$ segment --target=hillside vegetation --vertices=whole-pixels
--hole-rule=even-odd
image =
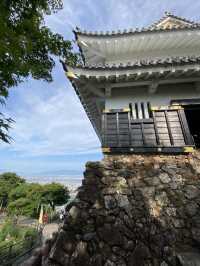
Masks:
[[[57,183],[46,184],[42,185],[37,183],[28,183],[21,177],[14,173],[4,173],[0,175],[0,200],[3,211],[4,210],[11,216],[15,215],[17,216],[22,215],[33,218],[38,218],[40,207],[42,205],[47,205],[53,210],[56,205],[61,205],[66,204],[69,199],[69,193],[68,188],[61,184]]]

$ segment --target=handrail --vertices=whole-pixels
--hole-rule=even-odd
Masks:
[[[0,251],[0,265],[2,266],[6,265],[10,265],[11,262],[15,261],[19,258],[27,254],[33,250],[37,245],[41,243],[41,234],[39,231],[39,234],[35,237],[30,237],[23,240],[21,240],[12,245],[7,245],[1,248]]]

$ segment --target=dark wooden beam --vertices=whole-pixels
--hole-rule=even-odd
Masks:
[[[103,147],[102,149],[104,154],[139,154],[143,153],[156,154],[180,154],[189,153],[193,152],[193,147],[189,146],[187,148],[187,146],[185,147],[113,147],[107,148],[109,147]]]

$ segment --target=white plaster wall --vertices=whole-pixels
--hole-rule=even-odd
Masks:
[[[148,92],[148,88],[146,87],[139,87],[117,88],[113,88],[112,91],[112,95],[111,97],[106,99],[106,109],[116,109],[127,108],[129,105],[129,103],[144,102],[150,102],[152,106],[169,105],[171,100],[182,99],[200,98],[200,92],[199,92],[195,89],[194,84],[172,84],[168,85],[163,85],[159,86],[157,92],[154,94],[149,94]]]

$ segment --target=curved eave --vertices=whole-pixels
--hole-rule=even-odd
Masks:
[[[72,85],[76,93],[79,98],[86,113],[98,137],[101,142],[101,132],[100,128],[97,123],[93,116],[93,112],[90,111],[90,109],[86,103],[84,97],[81,93],[78,86],[77,85],[75,81],[76,79],[76,75],[71,71],[71,67],[69,67],[63,62],[65,61],[60,60],[61,63],[66,74],[66,75],[71,82]],[[95,103],[93,103],[93,106],[95,106]],[[99,119],[101,119],[100,116]]]
[[[200,29],[200,24],[192,24],[190,25],[176,26],[169,28],[164,29],[164,28],[149,27],[145,28],[137,29],[139,28],[134,29],[113,31],[109,32],[111,31],[102,32],[104,31],[97,32],[96,30],[95,32],[77,29],[73,31],[77,41],[80,35],[81,36],[85,36],[93,38],[96,37],[108,38],[109,37],[118,37],[130,35],[134,35],[146,33],[152,33],[171,32],[176,31],[191,30]]]
[[[104,66],[84,66],[72,67],[67,67],[67,74],[69,78],[74,79],[78,79],[82,77],[92,79],[110,79],[111,77],[128,76],[134,76],[137,78],[147,72],[149,75],[153,75],[158,72],[162,74],[170,72],[177,72],[177,71],[185,73],[191,70],[195,70],[199,71],[200,65],[200,57],[190,58],[187,57],[185,58],[169,59],[164,61],[162,60],[153,61],[145,62],[137,62],[131,65],[132,64],[123,65],[121,64],[117,66],[116,65]]]
[[[185,65],[190,65],[196,63],[200,63],[200,56],[186,56],[182,57],[171,57],[162,59],[146,60],[141,60],[133,62],[124,63],[116,64],[94,64],[92,65],[88,64],[82,65],[78,65],[77,64],[76,69],[93,70],[112,70],[135,69],[149,67],[161,67]]]
[[[80,92],[79,88],[76,84],[76,82],[73,82],[71,78],[69,78],[71,81],[73,87],[76,93],[79,98],[82,105],[95,131],[100,141],[101,141],[101,129],[98,125],[96,119],[94,117],[94,113],[92,112],[91,111],[89,107],[85,101],[84,97]],[[99,117],[99,121],[101,118],[102,117]],[[93,105],[94,107],[94,102]]]
[[[192,65],[171,66],[165,67],[160,67],[137,69],[130,69],[108,70],[96,70],[76,69],[72,69],[68,72],[66,74],[71,81],[76,83],[78,87],[80,83],[85,84],[89,83],[96,84],[96,88],[105,88],[106,84],[112,84],[112,88],[119,83],[122,84],[130,83],[135,85],[133,86],[145,86],[155,82],[155,83],[160,84],[166,84],[170,83],[171,84],[175,83],[200,82],[200,63]]]
[[[195,29],[191,30],[186,29],[175,31],[163,30],[162,33],[159,31],[142,32],[140,35],[134,36],[134,34],[128,35],[105,36],[102,39],[101,36],[79,36],[77,41],[84,63],[93,64],[101,63],[102,64],[114,62],[118,63],[121,62],[136,61],[134,60],[144,59],[163,58],[170,55],[173,57],[177,56],[178,57],[186,55],[189,56],[198,56],[200,49],[199,45],[200,41],[200,27],[196,27]],[[160,32],[160,34],[156,33]]]
[[[75,34],[75,39],[78,46],[79,51],[82,58],[84,65],[86,62],[86,61],[83,50],[78,40],[78,35],[77,35],[75,30],[73,30],[74,36]]]

